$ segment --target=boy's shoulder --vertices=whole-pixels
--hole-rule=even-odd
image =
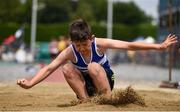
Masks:
[[[63,50],[65,51],[63,51],[66,57],[67,59],[68,57],[68,60],[72,61],[76,60],[75,59],[73,52],[72,47],[70,44],[66,49]]]
[[[70,55],[73,53],[71,46],[70,44],[69,46],[62,51],[63,52],[65,53],[63,54]]]

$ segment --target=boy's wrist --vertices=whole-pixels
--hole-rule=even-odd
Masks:
[[[156,47],[157,50],[162,50],[162,45],[161,44],[157,44]]]
[[[164,44],[162,42],[160,45],[159,43],[157,49],[160,50],[165,50],[166,48]]]
[[[29,83],[30,88],[34,86],[35,85],[33,81],[31,80]]]

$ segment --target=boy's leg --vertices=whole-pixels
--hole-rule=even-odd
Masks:
[[[111,91],[110,87],[106,73],[104,69],[100,64],[93,62],[89,64],[88,67],[89,74],[92,79],[95,86],[98,90],[98,91],[103,93],[105,96],[106,97],[108,97],[108,99],[111,95]]]
[[[63,67],[63,72],[66,80],[70,86],[79,98],[80,99],[85,99],[89,97],[87,93],[87,90],[86,89],[84,80],[79,70],[74,67],[75,66],[69,63],[67,65],[66,63]]]

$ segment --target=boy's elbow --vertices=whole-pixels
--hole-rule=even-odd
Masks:
[[[48,65],[48,66],[45,67],[46,71],[48,72],[52,72],[53,71],[53,67],[52,67]]]
[[[53,71],[53,67],[52,67],[48,65],[49,66],[46,66],[43,68],[42,69],[45,73],[49,74]]]
[[[135,50],[135,47],[133,43],[132,42],[128,42],[126,46],[127,50]]]

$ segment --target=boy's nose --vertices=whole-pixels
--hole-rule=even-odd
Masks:
[[[78,49],[82,52],[84,52],[86,50],[83,48]]]
[[[81,52],[85,51],[83,50],[85,49],[80,49]]]

